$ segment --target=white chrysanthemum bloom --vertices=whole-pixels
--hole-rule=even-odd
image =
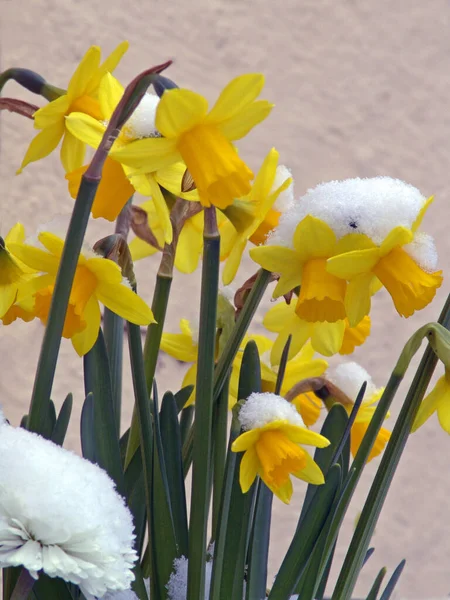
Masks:
[[[155,126],[156,112],[159,101],[159,97],[153,94],[146,93],[135,110],[122,129],[122,134],[127,138],[132,139],[139,139],[153,137],[159,137],[160,135]]]
[[[188,561],[188,559],[183,556],[174,560],[174,569],[166,586],[169,600],[186,600],[187,596]],[[213,561],[207,561],[205,567],[205,600],[209,600]]]
[[[377,388],[368,372],[361,366],[355,362],[343,363],[334,368],[327,371],[326,378],[344,392],[349,399],[355,401],[363,383],[367,382],[365,397],[367,399],[380,392],[380,388]]]
[[[284,190],[279,194],[273,206],[274,210],[282,214],[293,207],[294,201],[294,180],[292,179],[292,183]],[[274,193],[287,179],[292,178],[292,171],[284,165],[277,166],[274,182],[270,194]]]
[[[304,423],[300,415],[292,404],[280,396],[269,392],[263,393],[253,392],[247,399],[239,411],[239,420],[243,429],[247,431],[254,429],[261,428],[275,421],[286,421],[296,426],[305,427]]]
[[[0,427],[0,567],[24,566],[35,579],[40,569],[51,577],[58,577],[78,585],[88,600],[104,595],[108,591],[128,589],[134,578],[132,570],[137,556],[133,546],[134,539],[132,517],[122,498],[116,491],[113,482],[101,468],[37,435],[20,428],[14,428],[3,422]]]
[[[308,215],[321,219],[332,229],[338,239],[349,233],[362,233],[371,238],[375,244],[380,244],[394,227],[401,226],[411,229],[415,220],[426,203],[426,199],[418,189],[400,180],[387,177],[376,177],[374,178],[359,178],[323,183],[311,189],[280,218],[279,226],[267,242],[272,245],[292,246],[293,235],[297,225]]]

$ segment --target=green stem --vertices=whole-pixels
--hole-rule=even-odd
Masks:
[[[219,396],[218,402],[215,405],[215,413],[213,427],[213,460],[214,464],[213,483],[212,527],[212,541],[216,539],[222,493],[227,449],[228,402],[229,396],[229,379],[228,377]]]
[[[231,366],[244,337],[255,313],[263,296],[271,277],[271,272],[260,268],[258,276],[246,300],[234,327],[222,353],[217,364],[214,375],[214,398],[217,399],[224,384],[228,371]]]
[[[437,356],[431,346],[427,346],[423,356],[406,397],[371,487],[356,528],[333,594],[333,600],[345,600],[350,598],[360,570],[375,527],[397,467],[409,436],[413,422],[431,379],[438,360]],[[439,322],[448,329],[450,322],[450,296],[439,318]]]
[[[212,435],[214,362],[216,337],[216,321],[220,257],[220,239],[217,227],[215,206],[204,210],[205,220],[199,334],[194,431],[192,484],[189,541],[189,556],[187,600],[203,600],[205,592],[205,568],[207,528],[210,497],[210,478]]]
[[[27,600],[36,581],[31,575],[27,569],[23,568],[15,586],[14,590],[11,596],[10,600]]]

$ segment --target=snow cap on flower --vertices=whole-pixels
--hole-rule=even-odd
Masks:
[[[432,273],[436,271],[438,267],[438,256],[434,240],[431,235],[421,232],[416,232],[411,243],[407,244],[403,247],[404,250],[425,272]]]
[[[168,600],[186,600],[187,594],[188,563],[188,559],[183,556],[174,560],[174,569],[166,586],[168,593]],[[205,567],[205,600],[209,598],[210,592],[211,579],[213,562],[211,561],[207,561]]]
[[[380,244],[394,227],[401,226],[411,229],[416,218],[427,200],[418,189],[400,180],[384,176],[372,178],[359,178],[323,183],[311,189],[293,205],[291,209],[280,218],[279,226],[269,240],[270,245],[291,246],[296,225],[308,215],[314,216],[329,225],[339,239],[349,233],[363,233],[372,239],[374,243]]]
[[[271,422],[280,420],[287,421],[296,426],[305,427],[303,420],[293,405],[280,396],[272,393],[261,393],[253,392],[247,399],[239,411],[239,420],[241,425],[244,430],[250,430],[263,427]]]
[[[139,139],[153,137],[158,137],[159,135],[155,125],[156,114],[156,110],[159,103],[159,97],[154,94],[146,93],[135,110],[125,124],[123,128],[123,134],[130,139]]]
[[[101,596],[110,591],[129,589],[134,577],[132,570],[137,557],[133,545],[134,540],[132,516],[108,475],[96,465],[31,432],[2,423],[0,429],[0,567],[24,566],[35,579],[40,569],[51,577],[58,577],[78,585],[88,600]]]
[[[379,388],[377,388],[368,372],[361,366],[355,362],[349,362],[347,363],[343,363],[327,372],[327,379],[337,386],[341,391],[345,393],[348,398],[355,401],[363,383],[367,382],[365,397],[367,399],[379,392]]]
[[[283,213],[290,209],[294,203],[294,181],[284,190],[279,194],[272,208],[278,212]],[[271,193],[275,192],[287,179],[292,178],[292,174],[289,168],[284,165],[278,165],[276,171],[274,182],[271,189]]]

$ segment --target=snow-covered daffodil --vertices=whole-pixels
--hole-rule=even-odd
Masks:
[[[445,375],[440,377],[432,390],[423,400],[420,406],[412,427],[412,432],[414,432],[420,427],[436,412],[438,417],[439,423],[443,430],[450,434],[450,374],[446,369]]]
[[[279,154],[273,147],[265,158],[248,195],[236,200],[224,212],[231,221],[228,225],[230,236],[234,237],[230,253],[226,261],[223,273],[223,283],[228,286],[235,276],[242,258],[243,253],[249,240],[255,243],[262,243],[269,231],[275,227],[280,213],[272,208],[280,194],[290,186],[293,178],[287,177],[274,189],[274,185],[277,169]]]
[[[128,47],[128,42],[122,42],[109,56],[104,62],[100,65],[101,51],[99,47],[93,46],[87,51],[70,80],[66,93],[38,110],[34,115],[34,127],[40,131],[32,141],[24,158],[19,172],[29,163],[42,159],[52,152],[63,139],[60,154],[62,164],[66,172],[79,168],[83,163],[85,151],[85,144],[73,135],[66,127],[65,117],[72,112],[84,113],[100,120],[105,118],[102,112],[98,99],[98,90],[100,82],[105,74],[114,70]]]
[[[119,148],[129,148],[131,152],[133,147],[139,140],[160,138],[155,125],[155,119],[159,99],[155,94],[146,93],[134,112],[121,130],[111,149],[92,210],[93,217],[103,217],[113,221],[135,190],[146,196],[151,196],[158,214],[166,243],[172,242],[172,229],[167,204],[160,187],[161,186],[177,195],[194,200],[199,199],[195,191],[185,195],[181,191],[181,183],[186,167],[179,161],[172,164],[143,172],[136,172],[126,166],[116,155]],[[98,147],[106,129],[106,126],[123,94],[124,88],[109,72],[102,80],[99,87],[99,102],[103,118],[100,120],[91,115],[81,112],[72,112],[66,120],[66,126],[73,136],[94,148]],[[87,167],[87,166],[67,175],[72,197],[76,196],[82,176]]]
[[[138,140],[135,144],[111,149],[110,157],[143,173],[152,172],[182,160],[186,165],[196,185],[201,203],[205,206],[215,205],[223,210],[235,200],[249,194],[253,173],[237,153],[232,142],[242,138],[255,126],[267,117],[273,107],[268,101],[256,100],[264,85],[264,77],[260,74],[246,74],[233,79],[224,89],[212,109],[208,113],[208,102],[202,95],[187,89],[170,89],[165,91],[159,103],[156,114],[156,128],[163,137]]]
[[[354,402],[364,382],[367,383],[365,397],[358,411],[355,421],[351,427],[350,438],[351,454],[355,456],[365,435],[376,408],[373,404],[376,404],[383,394],[384,388],[376,388],[372,379],[365,369],[356,363],[353,362],[349,363],[344,363],[327,373],[327,378],[343,392],[347,397],[349,401],[343,404],[349,416],[352,411]],[[381,427],[368,458],[368,462],[380,454],[381,454],[390,438],[391,434],[386,428]],[[386,418],[390,417],[388,412]]]
[[[323,448],[329,445],[329,441],[324,437],[307,429],[300,416],[292,405],[280,396],[269,393],[252,393],[239,410],[239,420],[244,432],[233,443],[231,448],[232,452],[244,452],[240,466],[240,485],[243,493],[247,492],[258,475],[275,495],[285,503],[289,503],[293,492],[291,475],[312,484],[319,485],[324,483],[324,477],[319,467],[304,448],[302,444]]]
[[[327,272],[327,259],[341,253],[347,249],[349,235],[338,241],[334,232],[329,225],[319,219],[308,215],[296,227],[292,241],[292,248],[275,245],[260,246],[250,250],[250,255],[252,259],[265,269],[279,274],[280,278],[274,292],[274,297],[278,297],[301,285],[300,293],[296,304],[295,311],[300,318],[309,322],[324,322],[335,323],[346,318],[345,300],[346,288],[346,281]]]
[[[63,337],[71,339],[73,346],[80,356],[86,354],[92,347],[97,339],[101,320],[100,303],[128,321],[140,325],[147,325],[154,321],[152,311],[140,297],[134,293],[122,274],[118,265],[111,260],[99,257],[89,250],[80,253],[73,282],[63,330]],[[56,277],[65,240],[52,233],[43,231],[37,237],[42,247],[25,244],[12,244],[13,251],[20,260],[39,274],[28,281],[28,295],[34,296],[34,313],[45,325],[47,321]]]
[[[442,271],[435,271],[435,265],[437,257],[432,238],[423,234],[415,234],[424,214],[432,199],[430,198],[421,211],[411,229],[400,226],[394,227],[379,246],[364,234],[349,234],[357,238],[361,248],[330,258],[327,262],[327,272],[349,282],[346,306],[349,316],[358,321],[370,307],[371,284],[375,278],[387,289],[399,314],[405,317],[411,316],[415,311],[423,308],[431,302],[442,283]]]
[[[351,354],[357,346],[362,345],[370,333],[371,320],[369,316],[365,316],[357,326],[351,327],[347,318],[335,323],[322,322],[312,323],[299,318],[295,311],[295,301],[288,305],[283,301],[270,308],[264,317],[263,324],[268,330],[279,334],[272,348],[271,355],[271,362],[275,365],[279,364],[282,352],[289,336],[292,335],[289,357],[294,356],[310,339],[313,349],[317,352],[328,357],[338,353],[342,355]]]

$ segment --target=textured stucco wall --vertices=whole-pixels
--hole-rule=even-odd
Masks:
[[[22,66],[37,70],[57,85],[63,86],[89,45],[96,43],[109,52],[121,39],[129,39],[132,46],[116,73],[124,84],[142,69],[170,57],[176,59],[170,74],[179,84],[193,86],[212,99],[230,78],[245,71],[264,71],[267,81],[264,96],[277,103],[273,115],[241,144],[242,152],[255,169],[272,145],[294,172],[297,195],[321,181],[339,178],[385,174],[404,179],[420,188],[426,195],[436,194],[436,205],[425,220],[425,227],[436,237],[443,267],[447,270],[450,242],[447,230],[450,222],[448,165],[450,158],[450,4],[444,0],[343,0],[285,0],[281,2],[232,0],[148,2],[41,0],[0,0],[1,67]],[[365,594],[377,570],[384,565],[392,569],[404,556],[408,559],[400,593],[411,598],[450,593],[449,552],[450,440],[433,421],[410,440],[372,542],[377,550],[363,573],[358,593]],[[1,115],[0,187],[1,191],[0,229],[3,233],[19,219],[29,230],[72,208],[56,155],[27,169],[19,178],[14,175],[32,134],[31,122],[13,115]],[[36,323],[0,330],[0,402],[16,424],[28,405],[42,328]],[[420,325],[436,318],[448,290],[446,282],[433,305],[407,321],[396,316],[388,296],[381,294],[374,301],[372,337],[354,357],[370,371],[378,383],[383,384],[406,338]],[[54,400],[59,404],[70,389],[75,394],[76,420],[82,400],[81,362],[65,342],[54,388]],[[177,277],[168,320],[174,332],[179,316],[194,317],[198,309],[195,277]],[[274,573],[281,553],[286,547],[300,502],[298,493],[289,509],[277,502],[272,551]],[[349,513],[337,556],[342,559],[355,517],[362,505],[375,465],[371,465]],[[147,299],[151,299],[155,261],[138,266],[142,289]],[[162,389],[165,376],[179,370],[166,358],[161,361],[158,377]],[[131,385],[126,378],[124,414],[130,418]],[[5,90],[9,96],[30,97],[12,83]],[[69,443],[76,448],[77,430],[74,426]],[[106,228],[95,225],[91,239]],[[186,302],[186,290],[190,291],[192,302]]]

